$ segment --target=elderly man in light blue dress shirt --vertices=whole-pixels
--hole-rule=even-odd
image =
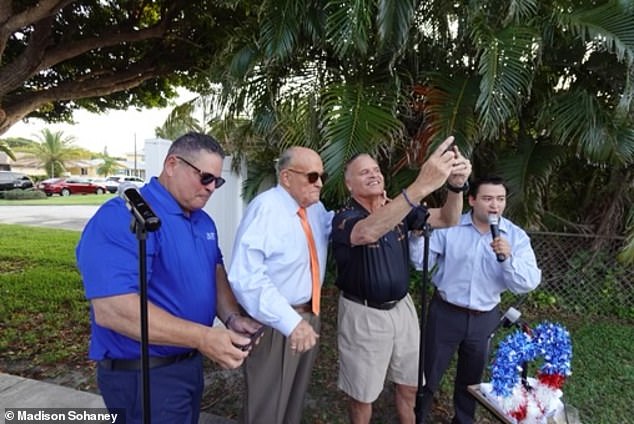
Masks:
[[[320,325],[319,316],[311,309],[312,281],[309,246],[297,211],[304,207],[316,246],[321,284],[325,271],[327,249],[331,228],[332,212],[327,212],[319,198],[325,175],[321,159],[315,151],[302,147],[293,147],[283,153],[278,162],[278,185],[258,195],[249,205],[239,227],[235,240],[229,280],[239,302],[250,316],[267,326],[262,338],[245,363],[246,394],[242,423],[300,423],[305,395],[316,356]]]
[[[492,176],[476,180],[471,186],[468,197],[471,210],[463,215],[457,226],[432,231],[430,242],[430,270],[437,264],[437,270],[431,279],[436,288],[430,304],[425,334],[425,370],[426,383],[423,389],[422,414],[427,416],[431,408],[433,396],[454,354],[458,350],[458,358],[454,389],[454,416],[451,424],[473,424],[476,402],[468,392],[467,387],[480,382],[487,361],[489,337],[499,323],[501,316],[498,306],[501,293],[508,290],[516,294],[523,294],[535,289],[540,282],[541,275],[528,235],[521,228],[502,216],[506,205],[507,187],[501,178]],[[492,237],[489,214],[499,218],[500,237]],[[410,238],[410,248],[420,250],[416,257],[422,258],[422,240]]]

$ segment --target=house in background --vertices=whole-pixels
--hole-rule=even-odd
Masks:
[[[0,170],[10,170],[23,173],[37,180],[45,179],[47,174],[38,160],[34,159],[25,153],[15,152],[16,160],[14,161],[4,153],[0,153]],[[95,178],[99,176],[96,170],[104,163],[103,159],[81,159],[66,161],[66,172],[61,176],[81,176],[89,178]],[[118,166],[111,175],[116,175],[137,176],[145,180],[145,170],[144,155],[129,153],[124,160],[117,161]]]
[[[145,148],[145,147],[139,152],[129,152],[125,154],[125,168],[119,174],[130,176],[136,176],[146,180]]]
[[[45,177],[46,173],[40,165],[38,161],[28,157],[27,154],[19,152],[13,152],[17,159],[14,161],[4,153],[0,153],[0,170],[9,170],[23,173],[33,178]]]
[[[2,152],[0,152],[0,171],[10,171],[11,169],[9,162],[10,159],[6,153]]]

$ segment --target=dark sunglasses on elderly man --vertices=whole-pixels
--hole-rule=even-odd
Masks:
[[[315,183],[319,178],[324,184],[328,176],[328,174],[324,172],[325,173],[319,173],[314,171],[312,172],[307,172],[309,173],[302,172],[289,168],[287,168],[287,170],[298,174],[305,175],[307,178],[309,183],[311,184]]]
[[[215,188],[219,188],[225,183],[225,179],[221,177],[217,177],[210,173],[204,172],[194,165],[182,157],[180,156],[175,156],[175,157],[189,166],[198,172],[200,177],[200,183],[205,186],[215,181]]]

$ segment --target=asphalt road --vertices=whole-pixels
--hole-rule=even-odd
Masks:
[[[72,205],[66,206],[0,206],[0,223],[9,224],[15,224],[66,229],[81,231],[88,220],[95,213],[99,206]]]

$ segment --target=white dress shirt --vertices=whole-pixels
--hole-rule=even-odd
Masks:
[[[237,300],[254,319],[279,331],[287,337],[301,321],[301,317],[291,306],[307,303],[311,299],[312,285],[309,250],[307,240],[297,213],[299,206],[286,190],[279,185],[260,194],[248,205],[237,232],[232,253],[232,261],[228,276]],[[322,284],[326,267],[327,250],[333,212],[326,211],[322,203],[317,202],[306,209],[317,250]]]
[[[443,299],[453,304],[474,310],[489,311],[499,303],[501,293],[508,290],[516,294],[526,293],[536,288],[541,280],[541,271],[538,266],[529,238],[525,231],[505,218],[501,217],[499,227],[502,237],[506,238],[511,246],[511,257],[502,262],[497,261],[495,253],[491,247],[492,237],[491,232],[481,233],[473,223],[471,213],[462,214],[460,223],[451,227],[433,230],[430,238],[429,267],[432,271],[432,281]],[[422,269],[423,243],[422,237],[410,237],[410,252],[416,258],[415,265],[418,269]]]

